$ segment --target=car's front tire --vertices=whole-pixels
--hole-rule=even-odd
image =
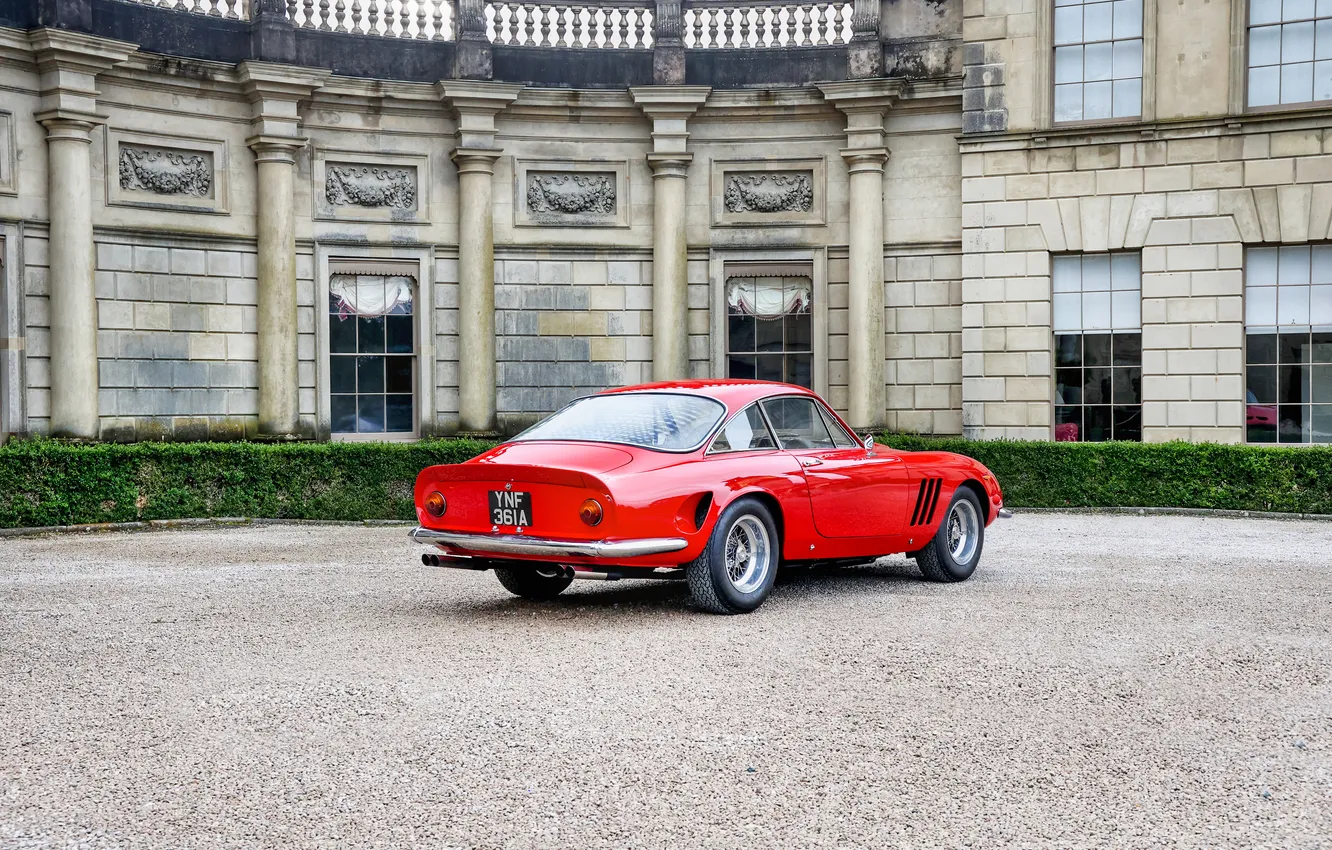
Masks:
[[[702,609],[715,614],[737,614],[754,610],[768,597],[774,584],[780,559],[781,545],[771,513],[763,503],[751,497],[742,497],[731,504],[721,513],[705,548],[699,557],[685,566],[686,576],[694,603]]]
[[[549,600],[555,598],[572,583],[573,577],[561,570],[532,567],[496,567],[494,572],[501,584],[514,595],[532,600]]]
[[[979,499],[969,487],[960,486],[954,494],[937,532],[928,545],[919,551],[912,553],[923,576],[929,580],[939,582],[956,582],[965,580],[973,574],[980,559],[984,541],[985,513]]]

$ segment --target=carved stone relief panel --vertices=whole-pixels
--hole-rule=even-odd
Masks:
[[[175,209],[206,213],[227,213],[227,143],[220,141],[112,129],[107,130],[106,169],[107,201],[109,205]]]
[[[312,162],[314,218],[318,220],[338,220],[416,224],[428,223],[427,172],[428,157],[420,154],[386,154],[318,148],[314,151]]]
[[[582,160],[558,161],[518,160],[515,172],[515,225],[520,226],[558,227],[565,226],[585,227],[592,226],[627,227],[627,162]]]
[[[825,170],[823,159],[765,159],[738,161],[714,161],[712,177],[713,221],[714,226],[770,224],[774,225],[822,225],[825,221]]]

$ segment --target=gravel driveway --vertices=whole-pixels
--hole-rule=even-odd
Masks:
[[[0,540],[0,847],[432,847],[455,848],[1155,847],[1332,848],[1332,525],[1326,522],[1031,514],[992,527],[978,575],[959,586],[924,584],[900,557],[872,567],[793,573],[756,614],[725,618],[694,613],[682,584],[578,582],[553,604],[516,601],[490,575],[425,569],[402,528],[258,527]]]

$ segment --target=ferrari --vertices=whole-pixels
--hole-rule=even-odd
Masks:
[[[928,581],[955,582],[970,578],[980,561],[986,528],[998,517],[1009,516],[996,478],[980,462],[951,452],[900,452],[856,435],[820,397],[803,387],[759,381],[701,380],[650,384],[611,390],[577,399],[523,433],[465,463],[426,467],[417,478],[414,495],[419,524],[411,539],[432,548],[421,557],[425,565],[494,572],[503,586],[521,598],[552,599],[577,579],[653,578],[685,580],[696,605],[707,612],[730,614],[753,611],[770,595],[779,566],[859,563],[906,552]]]

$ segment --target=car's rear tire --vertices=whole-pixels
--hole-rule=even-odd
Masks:
[[[524,598],[536,600],[549,600],[555,598],[572,583],[573,577],[562,571],[537,567],[496,567],[494,571],[500,583],[513,594]]]
[[[985,514],[979,499],[969,487],[960,486],[954,494],[937,532],[932,540],[922,549],[912,554],[924,578],[938,582],[956,582],[965,580],[973,574],[979,562],[984,542]]]
[[[772,515],[763,503],[751,497],[742,497],[731,504],[720,514],[707,544],[700,556],[685,566],[686,576],[694,602],[700,609],[717,614],[737,614],[754,610],[768,597],[775,581],[781,553],[781,544]]]

